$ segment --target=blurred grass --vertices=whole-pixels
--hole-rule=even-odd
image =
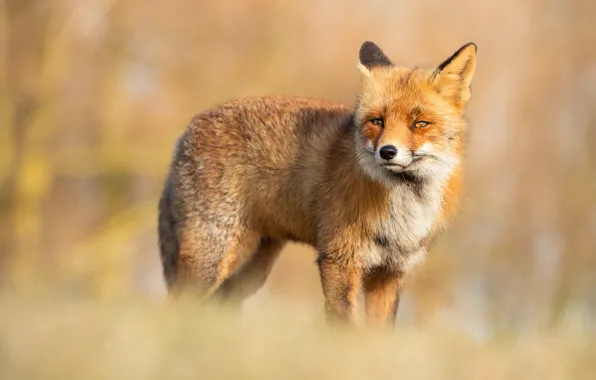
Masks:
[[[0,378],[7,379],[261,379],[382,379],[407,378],[438,379],[592,379],[596,369],[596,339],[575,321],[550,330],[524,336],[505,336],[484,341],[474,340],[467,334],[437,322],[418,328],[398,328],[394,333],[383,331],[329,329],[324,323],[319,310],[309,310],[296,303],[269,302],[256,309],[249,309],[240,317],[224,309],[200,310],[194,305],[183,302],[175,304],[124,298],[107,302],[96,302],[59,299],[24,299],[4,294],[0,299]]]

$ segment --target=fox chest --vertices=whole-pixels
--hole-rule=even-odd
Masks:
[[[369,236],[363,242],[362,256],[364,266],[369,268],[381,266],[389,267],[395,270],[406,271],[422,259],[425,252],[424,243],[434,231],[440,211],[441,200],[440,193],[427,191],[417,192],[402,189],[397,191],[390,197],[385,213],[369,224]]]

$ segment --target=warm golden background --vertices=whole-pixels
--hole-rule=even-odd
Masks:
[[[94,339],[142,323],[148,331],[159,330],[162,320],[145,321],[155,311],[145,302],[161,302],[165,294],[156,242],[156,206],[174,142],[194,113],[228,99],[248,95],[277,93],[321,97],[353,103],[357,89],[356,58],[363,40],[376,41],[398,65],[438,64],[466,42],[475,41],[480,50],[469,113],[471,125],[466,198],[461,216],[452,230],[445,234],[409,280],[398,317],[404,339],[394,342],[399,354],[413,355],[405,346],[426,353],[414,358],[415,375],[433,377],[423,358],[449,366],[471,354],[480,367],[454,376],[480,376],[485,366],[502,370],[512,356],[537,366],[503,373],[506,378],[528,375],[532,378],[579,378],[579,373],[589,373],[580,358],[595,357],[596,299],[596,1],[592,0],[454,0],[283,1],[263,0],[0,0],[0,285],[0,368],[9,368],[11,378],[35,377],[51,367],[59,378],[73,368],[47,364],[27,365],[26,353],[35,346],[37,355],[46,359],[72,327],[90,335],[89,326],[100,326]],[[322,300],[312,250],[291,245],[277,265],[265,289],[248,303],[257,320],[259,308],[290,310],[289,314],[320,313]],[[110,378],[114,375],[148,378],[136,365],[112,363],[112,373],[80,352],[96,355],[95,345],[87,351],[75,349],[79,370]],[[154,358],[166,355],[160,340],[136,331],[116,342],[124,357],[136,349],[138,335],[152,342]],[[120,308],[117,300],[140,303],[132,317]],[[315,365],[301,377],[329,374]],[[191,349],[180,360],[192,368],[193,356]],[[332,344],[318,359],[332,361]],[[189,319],[181,325],[203,338]],[[282,378],[265,372],[261,368],[250,376]],[[113,310],[106,322],[94,311]],[[168,373],[166,367],[152,367],[151,374]],[[395,369],[413,364],[402,358]],[[530,336],[521,347],[512,342]],[[511,346],[499,346],[502,339],[510,339]],[[179,316],[162,316],[173,324]],[[362,357],[350,351],[350,362]],[[268,354],[278,353],[273,343]],[[305,329],[298,322],[291,329]]]

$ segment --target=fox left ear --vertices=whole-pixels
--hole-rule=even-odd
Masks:
[[[374,67],[391,66],[393,65],[389,58],[385,55],[381,48],[374,43],[369,41],[365,41],[361,46],[359,53],[359,61],[357,67],[361,74],[367,77],[370,77],[370,72]]]
[[[470,87],[475,68],[477,47],[474,43],[468,43],[462,47],[439,66],[436,70],[433,78],[433,82],[440,94],[447,98],[451,99],[455,103],[461,106],[465,105],[471,96]]]

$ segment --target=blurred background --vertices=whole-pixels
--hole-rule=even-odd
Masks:
[[[175,0],[0,0],[0,283],[4,293],[25,295],[50,294],[73,298],[112,299],[132,294],[161,300],[165,295],[157,246],[157,204],[175,141],[194,114],[231,98],[274,93],[320,97],[353,104],[359,82],[355,68],[359,46],[365,39],[378,43],[397,65],[438,65],[463,44],[473,40],[479,48],[472,100],[468,109],[471,134],[467,165],[467,188],[462,214],[409,279],[398,316],[401,325],[420,325],[438,319],[481,340],[501,334],[525,334],[572,320],[594,332],[596,326],[596,4],[593,0],[369,1]],[[265,288],[248,302],[254,307],[272,300],[293,300],[320,311],[323,299],[311,248],[291,244],[276,266]]]

